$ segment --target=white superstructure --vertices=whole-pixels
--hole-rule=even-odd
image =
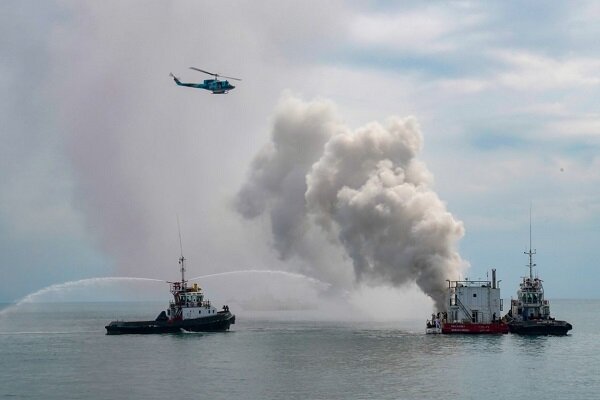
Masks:
[[[494,268],[492,271],[492,281],[473,281],[469,280],[457,281],[448,281],[447,301],[448,307],[446,319],[451,322],[491,323],[500,319],[503,306],[503,302],[500,296],[500,290],[496,281],[496,272]]]
[[[171,319],[191,319],[207,317],[217,314],[217,309],[213,306],[209,300],[205,300],[202,289],[195,283],[190,287],[186,287],[182,288],[179,282],[173,282],[171,285],[171,292],[173,293],[174,299],[170,301],[169,308],[167,311],[167,316]]]

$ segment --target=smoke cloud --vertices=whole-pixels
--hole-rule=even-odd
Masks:
[[[270,221],[274,248],[283,260],[296,256],[309,262],[311,253],[320,252],[324,245],[339,248],[351,260],[355,280],[373,285],[390,285],[402,287],[415,283],[440,306],[443,302],[446,279],[456,279],[465,265],[457,251],[458,242],[464,233],[463,224],[452,216],[432,188],[433,177],[423,162],[416,158],[422,147],[422,138],[416,119],[392,117],[383,125],[375,121],[353,131],[338,120],[333,103],[322,101],[303,102],[297,98],[287,97],[282,100],[276,111],[270,140],[256,156],[250,167],[248,178],[237,195],[236,208],[246,219],[254,219],[264,214]],[[333,265],[316,265],[312,266],[344,274],[344,262]],[[310,238],[317,230],[326,236],[327,240],[315,241]]]
[[[297,243],[304,235],[308,228],[306,216],[306,174],[314,163],[318,161],[325,145],[336,131],[336,123],[332,105],[323,101],[317,101],[310,103],[302,103],[299,99],[289,98],[278,106],[273,126],[272,140],[257,154],[252,163],[248,181],[241,190],[238,196],[237,209],[246,218],[254,218],[264,213],[269,213],[275,248],[284,260],[298,251]]]

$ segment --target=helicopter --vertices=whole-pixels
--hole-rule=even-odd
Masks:
[[[202,82],[204,83],[184,83],[179,80],[176,76],[171,73],[169,74],[174,80],[177,85],[189,87],[209,90],[214,94],[224,94],[228,93],[228,91],[232,90],[236,87],[232,85],[226,80],[219,80],[219,76],[224,78],[236,80],[241,82],[241,79],[232,77],[223,76],[216,73],[209,72],[198,68],[193,67],[189,67],[190,69],[214,76],[214,79],[207,79]]]

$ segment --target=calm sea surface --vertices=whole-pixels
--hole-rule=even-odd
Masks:
[[[278,322],[238,313],[238,320],[229,333],[106,336],[104,326],[117,316],[122,319],[154,318],[160,309],[160,305],[128,303],[95,303],[31,304],[5,308],[0,314],[0,398],[37,399],[160,399],[170,398],[219,399],[503,399],[533,398],[554,399],[595,399],[600,397],[600,325],[598,317],[600,300],[554,300],[553,314],[572,323],[575,329],[567,337],[474,336],[425,335],[420,322],[374,323],[307,321],[285,321],[285,314],[278,314]]]

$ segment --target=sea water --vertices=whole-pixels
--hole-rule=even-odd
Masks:
[[[575,329],[566,337],[526,337],[513,335],[473,336],[424,335],[424,321],[373,322],[313,321],[279,312],[247,315],[234,309],[238,320],[229,332],[106,336],[104,326],[113,319],[152,319],[159,313],[161,304],[135,303],[71,303],[23,304],[0,311],[0,398],[33,399],[160,399],[171,398],[218,399],[503,399],[527,398],[564,399],[598,398],[600,391],[600,323],[597,317],[600,300],[556,300],[552,303],[554,315],[572,323]]]

